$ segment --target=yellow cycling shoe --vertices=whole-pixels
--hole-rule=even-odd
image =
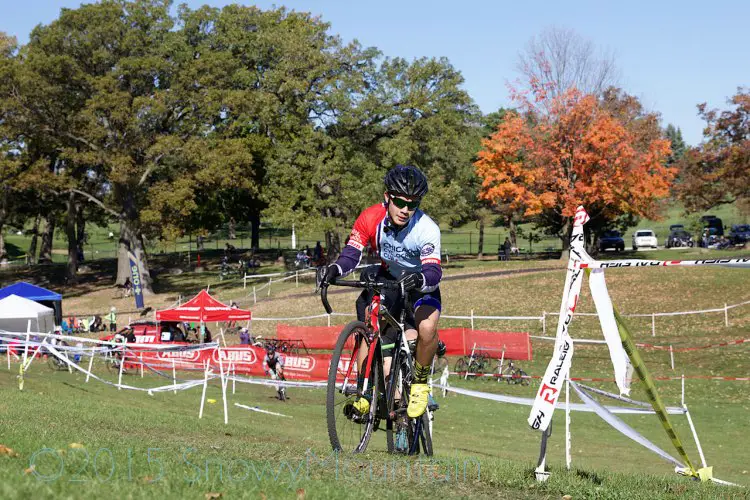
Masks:
[[[364,415],[368,413],[370,408],[370,402],[366,398],[362,397],[355,401],[352,406],[360,415]]]
[[[428,384],[424,383],[425,384],[412,384],[410,394],[409,404],[407,410],[407,414],[409,418],[417,418],[424,414],[427,408],[430,391]]]

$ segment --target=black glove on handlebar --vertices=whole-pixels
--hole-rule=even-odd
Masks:
[[[338,266],[334,264],[330,264],[326,269],[323,275],[321,280],[321,284],[329,284],[333,280],[339,276],[340,276],[340,271]]]
[[[421,273],[412,273],[404,276],[399,282],[407,292],[416,289],[421,289],[424,285],[425,282],[424,277]]]

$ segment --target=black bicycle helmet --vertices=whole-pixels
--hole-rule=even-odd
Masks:
[[[398,165],[388,171],[384,179],[385,188],[388,193],[396,194],[409,197],[422,198],[428,191],[428,185],[427,180],[422,171],[413,166]]]
[[[270,355],[275,353],[276,349],[276,345],[274,344],[267,344],[266,347],[266,352]]]

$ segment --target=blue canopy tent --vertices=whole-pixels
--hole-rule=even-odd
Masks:
[[[61,307],[62,295],[60,294],[32,284],[24,282],[19,282],[0,289],[0,300],[13,294],[39,303],[53,309],[55,317],[55,324],[60,325],[62,321],[62,311]]]

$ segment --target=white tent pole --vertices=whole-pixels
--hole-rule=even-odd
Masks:
[[[685,406],[685,378],[684,374],[682,374],[681,379],[681,402],[682,406]]]
[[[123,349],[120,361],[120,363],[118,381],[118,390],[121,390],[122,380],[123,369],[125,362],[126,357],[127,355]]]
[[[469,361],[467,365],[467,370],[465,374],[465,379],[466,381],[468,377],[468,373],[470,372],[471,365],[474,358],[474,354],[476,346],[476,341],[473,345]]]
[[[230,366],[231,366],[232,376],[233,374],[232,383],[232,393],[234,396],[235,392],[236,372],[236,367],[234,363],[232,362]]]
[[[498,372],[498,383],[500,383],[503,379],[503,369],[505,350],[505,345],[503,345],[503,349],[502,349],[500,362]]]
[[[703,467],[707,466],[704,454],[696,431],[690,414],[688,409],[686,405],[683,405],[687,419],[689,424],[697,447],[701,460]]]
[[[139,353],[140,371],[140,375],[142,379],[144,376],[144,366],[142,352],[140,355]]]
[[[206,361],[205,366],[204,376],[204,380],[201,399],[199,414],[199,419],[202,419],[205,399],[207,387],[207,383],[209,370],[209,363],[210,362]]]
[[[227,381],[223,368],[223,363],[221,353],[221,347],[217,348],[219,361],[220,375],[221,384],[222,388],[222,394],[224,413],[224,422],[226,426],[228,423],[228,419],[227,400],[226,395]]]
[[[570,416],[569,391],[569,375],[565,382],[565,444],[566,464],[566,468],[570,470],[572,461],[571,452],[571,445],[572,447],[570,428],[571,421]]]
[[[90,359],[88,367],[88,371],[85,382],[88,383],[91,374],[93,362],[95,354],[95,347],[91,347],[91,352]]]
[[[22,358],[22,366],[25,368],[28,355],[28,347],[30,340],[31,325],[31,321],[30,318],[27,322],[27,330],[25,342],[23,355]]]
[[[28,370],[33,361],[40,351],[42,346],[47,342],[47,339],[45,338],[40,346],[38,346],[36,350],[34,352],[31,357],[27,362],[27,363],[24,367],[24,372]]]

